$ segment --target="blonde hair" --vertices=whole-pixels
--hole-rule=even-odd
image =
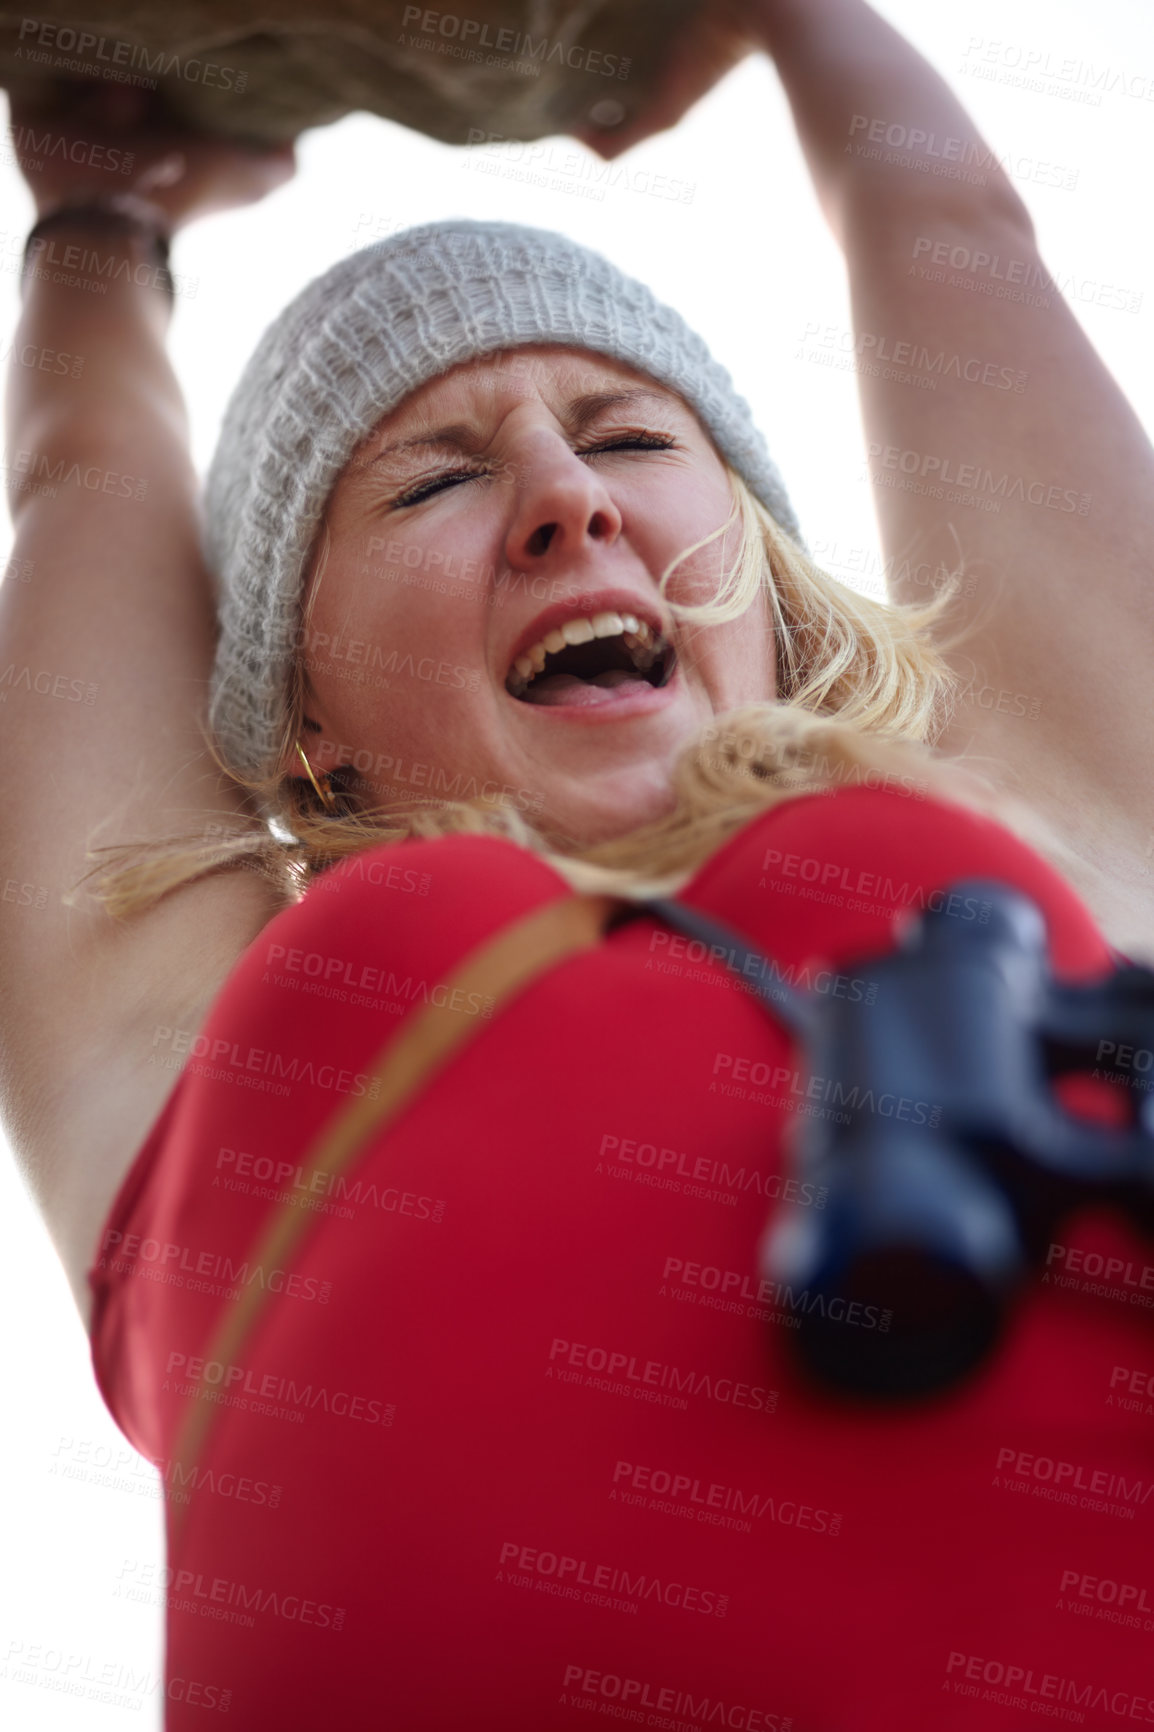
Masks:
[[[365,809],[347,789],[334,816],[305,778],[281,773],[304,723],[306,678],[299,656],[292,665],[284,733],[275,768],[262,778],[241,777],[228,768],[202,722],[209,754],[268,818],[213,819],[214,834],[104,847],[87,852],[97,863],[82,880],[109,914],[119,918],[146,909],[173,890],[211,872],[243,866],[271,878],[291,901],[300,897],[314,876],[340,859],[381,843],[459,833],[497,835],[545,856],[575,888],[633,896],[672,894],[717,847],[757,814],[796,795],[853,783],[884,784],[920,798],[928,794],[1010,816],[1006,800],[981,778],[937,757],[931,749],[952,714],[958,679],[929,635],[957,594],[958,577],[946,576],[926,604],[887,604],[859,594],[820,569],[778,524],[735,471],[727,470],[735,504],[727,523],[679,556],[661,577],[661,593],[682,627],[737,619],[760,600],[769,608],[776,648],[777,698],[717,717],[680,752],[673,774],[673,805],[667,815],[612,840],[581,848],[551,835],[547,813],[536,826],[507,803],[484,799],[391,803]],[[666,591],[679,565],[728,529],[738,519],[741,537],[737,557],[710,602],[694,606],[674,604]]]

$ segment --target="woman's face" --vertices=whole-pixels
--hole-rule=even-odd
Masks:
[[[514,806],[558,838],[588,844],[626,832],[670,809],[670,768],[679,748],[715,714],[774,696],[773,630],[762,604],[724,625],[675,627],[657,589],[661,574],[679,554],[726,524],[733,504],[723,464],[693,413],[676,394],[624,364],[570,347],[532,345],[459,366],[415,392],[366,438],[336,485],[326,515],[328,545],[309,586],[312,608],[299,642],[306,683],[304,747],[318,771],[353,764],[365,802],[506,796]],[[737,517],[725,532],[679,567],[668,588],[678,603],[711,600],[740,547]],[[284,769],[303,775],[296,753]]]

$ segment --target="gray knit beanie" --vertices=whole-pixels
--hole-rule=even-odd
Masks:
[[[219,639],[211,683],[210,722],[226,762],[241,774],[263,776],[275,769],[287,713],[288,691],[305,571],[331,490],[361,440],[415,389],[461,363],[492,352],[535,343],[578,347],[623,361],[678,392],[693,409],[720,451],[784,528],[796,536],[798,528],[781,476],[732,381],[678,314],[600,255],[557,233],[505,223],[456,220],[417,227],[356,252],[307,286],[265,332],[229,403],[206,483],[206,558],[218,584]]]

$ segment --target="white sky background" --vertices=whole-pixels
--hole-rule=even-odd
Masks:
[[[807,325],[850,326],[840,254],[823,226],[772,65],[763,56],[740,67],[673,132],[649,141],[620,162],[696,185],[691,204],[610,188],[601,202],[476,171],[467,154],[368,116],[355,116],[302,140],[298,179],[263,204],[195,226],[178,239],[173,266],[198,284],[178,305],[170,344],[191,410],[195,459],[203,474],[229,392],[262,330],[303,284],[359,244],[413,223],[454,216],[512,220],[557,229],[600,250],[679,309],[736,379],[783,468],[812,551],[831,571],[872,571],[864,586],[881,593],[881,561],[867,485],[853,373],[796,357]],[[162,1675],[162,1610],[118,1598],[115,1579],[127,1559],[162,1561],[162,1521],[153,1475],[118,1432],[95,1390],[85,1339],[60,1267],[7,1149],[0,1152],[0,1208],[6,1253],[0,1259],[0,1386],[5,1416],[0,1443],[0,1720],[25,1732],[100,1732],[161,1726],[160,1696],[151,1694],[131,1717],[88,1696],[14,1682],[4,1674],[10,1639],[83,1656],[90,1674],[111,1663]],[[1154,7],[1137,0],[967,0],[965,5],[926,6],[925,0],[876,0],[880,10],[949,78],[996,150],[1077,172],[1074,190],[1019,180],[1052,271],[1091,284],[1074,310],[1148,428],[1154,427],[1154,279],[1149,212],[1154,151],[1154,101],[1115,92],[1095,106],[1016,88],[1004,63],[975,78],[974,40],[1003,44],[1002,61],[1037,52],[1121,74],[1154,99]],[[0,152],[0,227],[28,229],[34,217],[30,196]],[[592,185],[562,168],[576,154],[592,168],[598,160],[568,139],[545,145],[565,187]],[[0,274],[0,348],[7,349],[17,318],[16,278]],[[1091,304],[1101,283],[1144,298],[1137,314]],[[597,97],[616,94],[611,80],[589,79]],[[0,568],[11,536],[0,530]]]

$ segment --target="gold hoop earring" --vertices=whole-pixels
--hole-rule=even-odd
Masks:
[[[327,809],[331,811],[336,810],[336,800],[330,788],[321,788],[298,738],[295,743],[297,750],[311,783]],[[326,773],[326,782],[329,774]]]

